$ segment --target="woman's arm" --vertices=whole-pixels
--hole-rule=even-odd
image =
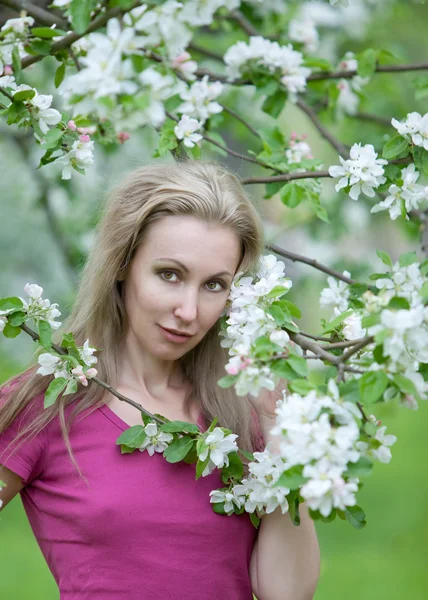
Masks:
[[[306,506],[301,504],[300,509],[301,522],[299,526],[294,526],[287,512],[283,515],[279,507],[272,513],[262,517],[257,540],[254,547],[250,564],[250,575],[253,591],[259,600],[312,600],[314,595],[319,575],[320,563],[320,552],[314,524],[308,513]],[[275,455],[277,440],[268,434],[275,424],[275,420],[261,415],[260,423],[266,445],[270,442],[270,450]]]

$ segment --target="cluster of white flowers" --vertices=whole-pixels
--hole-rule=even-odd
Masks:
[[[74,141],[72,146],[69,152],[60,154],[60,156],[53,162],[63,165],[62,179],[69,180],[74,169],[78,169],[83,170],[93,165],[94,161],[94,143],[87,134],[82,134],[79,139]]]
[[[298,394],[283,394],[283,400],[279,401],[276,411],[278,420],[271,434],[281,436],[280,453],[288,468],[298,465],[304,465],[302,475],[308,480],[301,488],[300,493],[311,509],[320,511],[323,516],[328,516],[334,507],[343,510],[348,506],[356,505],[355,493],[358,489],[358,478],[346,479],[344,475],[349,463],[356,463],[362,454],[356,449],[356,443],[360,437],[360,430],[356,421],[360,416],[358,409],[353,403],[341,400],[335,380],[329,379],[328,394],[320,396],[314,391],[303,397]]]
[[[259,516],[272,513],[279,506],[283,514],[287,512],[289,507],[287,497],[291,489],[282,486],[276,485],[285,468],[285,464],[282,458],[273,455],[268,448],[262,452],[254,452],[254,461],[249,463],[249,476],[227,490],[213,490],[210,494],[210,503],[224,503],[225,512],[230,515],[235,511],[235,507],[240,510],[243,506],[246,512],[251,513],[257,510]]]
[[[309,53],[314,53],[318,49],[319,43],[319,36],[313,21],[309,19],[306,20],[292,19],[289,24],[288,36],[291,41],[300,43],[304,45],[304,50]]]
[[[42,299],[43,288],[35,284],[28,283],[24,286],[24,290],[30,299],[28,301],[22,298],[18,298],[22,301],[22,308],[19,309],[26,314],[28,319],[32,319],[37,323],[41,320],[47,321],[54,331],[61,326],[61,323],[54,320],[62,314],[58,309],[58,304],[54,303],[52,305],[48,299]],[[11,313],[16,309],[0,310],[0,332],[2,332],[7,322],[7,315]]]
[[[3,74],[7,76],[12,74],[11,68],[12,62],[12,53],[15,46],[17,48],[20,58],[26,55],[24,48],[24,41],[27,37],[29,33],[29,28],[34,25],[34,19],[29,16],[20,16],[20,17],[7,20],[1,28],[0,33],[1,42],[0,47],[0,76]]]
[[[371,212],[373,213],[385,210],[389,211],[390,218],[393,220],[404,213],[408,219],[407,213],[414,209],[418,209],[421,203],[428,199],[428,186],[424,186],[416,183],[420,175],[413,162],[410,165],[402,170],[402,177],[403,183],[399,186],[394,184],[389,187],[389,195],[382,201],[372,207]]]
[[[229,465],[229,461],[228,454],[238,451],[238,447],[236,443],[237,435],[231,433],[225,434],[225,432],[222,428],[216,427],[213,431],[202,434],[204,440],[199,453],[199,459],[202,463],[208,459],[208,461],[202,473],[202,477],[209,475],[216,468],[220,469]]]
[[[384,166],[388,162],[384,159],[378,158],[373,145],[367,144],[363,146],[360,144],[354,144],[350,151],[350,159],[346,160],[339,156],[342,166],[330,166],[328,171],[331,177],[335,178],[339,177],[341,178],[335,187],[336,191],[346,187],[350,187],[349,195],[354,200],[358,200],[359,196],[361,192],[370,197],[375,195],[375,189],[386,181],[384,174]]]
[[[83,347],[77,348],[80,358],[86,366],[85,368],[80,364],[71,368],[72,364],[66,357],[56,355],[49,353],[43,353],[39,355],[38,360],[40,366],[36,373],[44,376],[53,374],[55,378],[63,378],[69,380],[74,380],[85,386],[89,385],[87,380],[97,376],[97,371],[92,365],[96,364],[98,359],[93,355],[96,349],[89,346],[89,340],[86,340]]]
[[[220,113],[223,109],[222,107],[216,100],[223,91],[223,86],[221,82],[210,83],[208,75],[205,75],[202,80],[194,83],[188,88],[183,89],[180,93],[180,97],[183,101],[176,110],[183,115],[174,130],[178,139],[183,140],[184,145],[188,147],[192,147],[202,139],[202,135],[196,132],[201,130],[207,119],[212,115]]]
[[[276,380],[267,365],[259,367],[252,356],[253,350],[252,345],[255,340],[261,336],[268,335],[271,341],[278,346],[278,350],[282,352],[289,340],[288,334],[283,330],[278,329],[275,320],[268,311],[272,304],[280,296],[286,293],[292,286],[291,280],[284,275],[285,265],[273,255],[262,256],[255,277],[243,277],[241,273],[236,276],[230,290],[228,316],[226,323],[226,329],[220,333],[225,338],[220,342],[223,347],[229,348],[229,353],[232,357],[226,366],[226,370],[229,375],[238,375],[235,388],[238,395],[244,395],[250,393],[256,395],[263,386],[271,390],[275,389]]]
[[[417,112],[408,113],[405,122],[399,121],[394,118],[391,121],[392,125],[398,132],[403,137],[416,146],[422,147],[426,150],[428,150],[428,112],[423,117]]]
[[[313,157],[311,148],[307,142],[305,141],[307,136],[303,134],[300,138],[295,132],[292,132],[290,137],[289,146],[286,150],[285,153],[288,163],[299,163],[305,159],[312,159]]]
[[[400,373],[413,382],[420,397],[428,400],[428,383],[418,371],[420,364],[428,362],[428,307],[423,305],[422,289],[428,280],[421,272],[419,263],[415,262],[403,267],[398,261],[392,267],[391,271],[375,281],[379,291],[377,295],[368,289],[360,298],[364,304],[364,308],[352,311],[343,321],[343,334],[346,340],[359,339],[368,335],[373,336],[378,334],[383,336],[383,354],[388,360],[382,366],[375,362],[369,367],[370,371],[385,368],[389,374]],[[329,287],[322,290],[319,304],[323,307],[333,305],[336,317],[348,309],[350,292],[348,284],[342,281],[336,282],[334,278],[328,277]],[[408,300],[409,308],[390,309],[388,305],[394,296]],[[365,329],[362,326],[362,318],[379,313],[379,322]],[[413,408],[417,407],[416,399],[409,396],[407,404]]]
[[[272,74],[278,75],[282,84],[292,95],[305,90],[307,78],[312,71],[308,68],[303,66],[303,55],[290,45],[282,46],[260,36],[252,36],[248,43],[240,41],[229,48],[224,55],[224,60],[230,80],[234,80],[251,70],[252,65],[258,67],[263,66]]]

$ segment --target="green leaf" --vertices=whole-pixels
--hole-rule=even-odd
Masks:
[[[44,408],[47,408],[53,405],[58,397],[68,384],[68,379],[60,377],[53,380],[49,385],[45,393],[44,400]]]
[[[34,89],[30,90],[24,90],[20,91],[15,94],[14,93],[13,100],[15,102],[23,102],[32,99],[35,95],[36,93]]]
[[[412,151],[413,157],[416,168],[420,171],[422,171],[426,174],[428,174],[428,153],[423,147],[417,146],[413,146]]]
[[[348,506],[345,510],[346,519],[357,529],[361,529],[366,525],[365,514],[363,510],[358,506]]]
[[[394,158],[403,153],[409,149],[409,145],[408,141],[401,136],[397,135],[392,138],[384,145],[382,154],[385,159],[389,160]]]
[[[349,316],[353,313],[353,309],[349,309],[337,316],[337,317],[327,324],[327,326],[323,329],[322,334],[323,335],[329,332],[336,330],[339,325]]]
[[[317,67],[325,71],[333,71],[334,69],[332,63],[326,59],[317,57],[306,57],[304,61],[304,66],[306,66],[312,68]]]
[[[15,44],[12,51],[12,60],[13,74],[17,83],[21,82],[20,81],[21,71],[21,61],[19,53],[18,45]]]
[[[250,519],[251,522],[256,529],[259,527],[261,520],[256,514],[256,513],[252,512],[254,513],[249,513]]]
[[[167,433],[192,433],[196,434],[199,433],[199,429],[196,424],[180,421],[171,421],[167,423],[160,425],[160,430]]]
[[[291,519],[294,526],[299,526],[300,524],[299,501],[299,497],[298,492],[292,492],[287,497],[289,504],[289,514]]]
[[[21,325],[27,320],[27,314],[21,311],[17,311],[15,312],[10,314],[7,316],[9,324],[15,327],[19,327]]]
[[[7,297],[5,298],[0,299],[0,311],[3,311],[15,309],[18,310],[23,308],[23,304],[19,297]]]
[[[274,304],[269,307],[267,311],[274,319],[275,321],[278,325],[282,325],[289,320],[285,318],[285,315],[281,308],[277,305]]]
[[[64,62],[60,64],[56,70],[54,78],[54,84],[56,88],[58,88],[64,79],[66,72],[66,65]]]
[[[406,267],[416,262],[418,262],[418,258],[416,252],[409,252],[402,254],[399,258],[399,266],[402,267]]]
[[[52,346],[52,329],[49,323],[44,320],[40,320],[38,326],[38,331],[40,340],[40,344],[48,351]]]
[[[198,459],[196,467],[196,480],[200,478],[201,477],[204,470],[208,464],[209,460],[209,453],[207,457],[204,461],[202,461],[199,459]]]
[[[339,386],[340,397],[347,401],[355,403],[360,400],[360,396],[358,380],[354,379],[346,382],[341,383]]]
[[[77,381],[74,379],[70,379],[65,390],[63,395],[68,395],[73,394],[77,392],[78,386]]]
[[[410,309],[410,305],[407,299],[402,297],[394,296],[390,301],[388,304],[387,308],[397,310],[401,309],[408,310]]]
[[[25,50],[31,55],[37,56],[40,55],[49,55],[51,51],[52,42],[47,40],[35,39],[29,43],[24,46]]]
[[[66,132],[58,128],[51,128],[45,136],[45,142],[43,145],[43,149],[49,150],[55,148],[59,145],[59,142]]]
[[[289,363],[295,372],[302,377],[306,377],[308,374],[308,366],[306,360],[300,356],[294,354],[290,354],[287,359]]]
[[[163,125],[160,130],[159,135],[158,147],[153,154],[153,157],[161,157],[166,155],[170,151],[177,148],[179,140],[177,138],[174,132],[174,129],[177,123],[171,119],[167,119]]]
[[[288,383],[288,388],[294,393],[300,394],[300,395],[304,396],[313,390],[317,390],[316,386],[305,379],[294,379]]]
[[[211,505],[214,512],[218,514],[225,515],[227,514],[224,507],[225,502],[220,502],[218,503],[212,503]]]
[[[382,396],[388,384],[388,379],[386,374],[382,371],[372,371],[366,373],[358,380],[361,400],[365,405],[369,405],[378,401]]]
[[[90,16],[93,4],[91,0],[72,0],[70,6],[70,12],[73,28],[76,32],[80,34],[85,32],[89,25],[90,21]]]
[[[184,459],[184,458],[191,449],[194,443],[194,439],[188,436],[183,436],[173,441],[166,449],[163,454],[164,458],[170,463],[175,463],[180,461]]]
[[[43,38],[48,39],[56,37],[64,36],[68,33],[58,28],[53,29],[48,27],[35,27],[31,29],[31,32],[34,36]]]
[[[277,359],[271,362],[271,369],[273,373],[286,380],[293,380],[299,377],[298,376],[286,359]]]
[[[299,465],[289,469],[282,474],[276,483],[271,486],[276,487],[285,487],[291,490],[296,490],[302,486],[307,480],[302,474],[303,466]]]
[[[347,477],[356,477],[367,476],[371,473],[373,466],[373,462],[367,457],[361,456],[357,462],[348,464],[346,474]]]
[[[224,482],[228,481],[231,478],[239,479],[243,476],[244,470],[242,462],[237,452],[232,452],[228,454],[229,464],[227,467],[222,467],[222,478]]]
[[[283,299],[280,300],[281,306],[282,306],[288,310],[293,317],[300,319],[301,317],[301,312],[299,308],[291,302],[287,300]]]
[[[22,331],[23,330],[19,327],[15,327],[10,324],[11,323],[6,323],[3,330],[3,334],[6,338],[10,338],[11,339],[17,337]]]
[[[375,423],[371,422],[366,422],[364,425],[364,430],[366,433],[368,435],[372,437],[376,434],[377,430],[377,427]]]
[[[283,186],[280,191],[280,198],[283,204],[291,208],[296,208],[305,198],[307,194],[306,189],[293,180]]]
[[[280,297],[288,292],[288,288],[283,287],[285,286],[280,286],[278,285],[273,288],[269,293],[265,295],[265,298],[270,299]],[[290,304],[291,306],[291,303],[287,303]]]
[[[228,388],[234,385],[238,379],[238,375],[227,375],[218,380],[217,383],[218,385],[223,388]]]
[[[378,314],[369,315],[365,317],[363,317],[362,322],[362,328],[368,328],[380,323],[380,313],[376,313]]]
[[[127,429],[118,437],[116,441],[116,445],[123,445],[129,448],[135,449],[140,448],[147,436],[144,430],[144,426],[140,425],[136,425]]]
[[[364,77],[368,77],[372,76],[376,69],[377,55],[377,50],[370,48],[368,48],[358,55],[358,65],[357,72],[359,76]]]
[[[252,462],[254,461],[254,454],[250,452],[248,452],[242,449],[239,449],[239,452],[248,460]]]
[[[266,113],[270,115],[275,118],[279,117],[285,105],[287,98],[287,94],[283,89],[278,89],[273,95],[269,95],[265,100],[261,108]]]
[[[394,382],[399,388],[401,392],[414,396],[415,398],[419,398],[419,395],[415,385],[412,381],[401,374],[397,373],[394,377]]]
[[[266,148],[272,151],[277,150],[284,154],[286,143],[284,134],[278,126],[272,127],[262,127],[257,130]]]
[[[393,268],[393,263],[391,258],[389,254],[386,252],[380,250],[376,250],[376,252],[378,256],[386,266]]]
[[[428,281],[426,281],[422,286],[420,291],[420,295],[425,298],[426,297],[428,296]]]

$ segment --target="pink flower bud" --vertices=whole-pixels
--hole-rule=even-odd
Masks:
[[[84,134],[84,135],[89,133],[89,128],[85,127],[80,127],[78,128],[77,129],[78,133],[83,134]]]
[[[86,374],[87,378],[91,378],[96,377],[98,373],[96,368],[91,368],[87,370]]]
[[[85,134],[79,136],[79,140],[83,143],[89,142],[90,140],[90,136]]]
[[[67,124],[67,127],[72,131],[76,131],[77,127],[74,121],[73,120],[69,120]]]
[[[381,420],[377,420],[376,424],[379,428],[381,426],[382,422]]]
[[[4,70],[4,75],[9,76],[13,74],[13,69],[11,65],[5,65]]]
[[[117,135],[117,140],[122,144],[128,140],[130,139],[130,134],[126,132],[119,132]]]
[[[190,59],[190,54],[185,51],[176,56],[172,62],[172,67],[174,68],[178,68],[185,62]]]
[[[292,133],[291,131],[291,139],[294,140],[297,138],[297,133],[293,131]]]
[[[237,367],[233,366],[226,366],[225,368],[226,372],[230,375],[235,375],[239,372],[238,371]]]

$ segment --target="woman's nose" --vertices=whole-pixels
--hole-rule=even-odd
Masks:
[[[197,291],[190,288],[186,289],[188,290],[183,290],[183,292],[180,296],[174,311],[175,316],[180,319],[184,322],[191,322],[195,320],[197,316],[198,312],[198,295]]]

